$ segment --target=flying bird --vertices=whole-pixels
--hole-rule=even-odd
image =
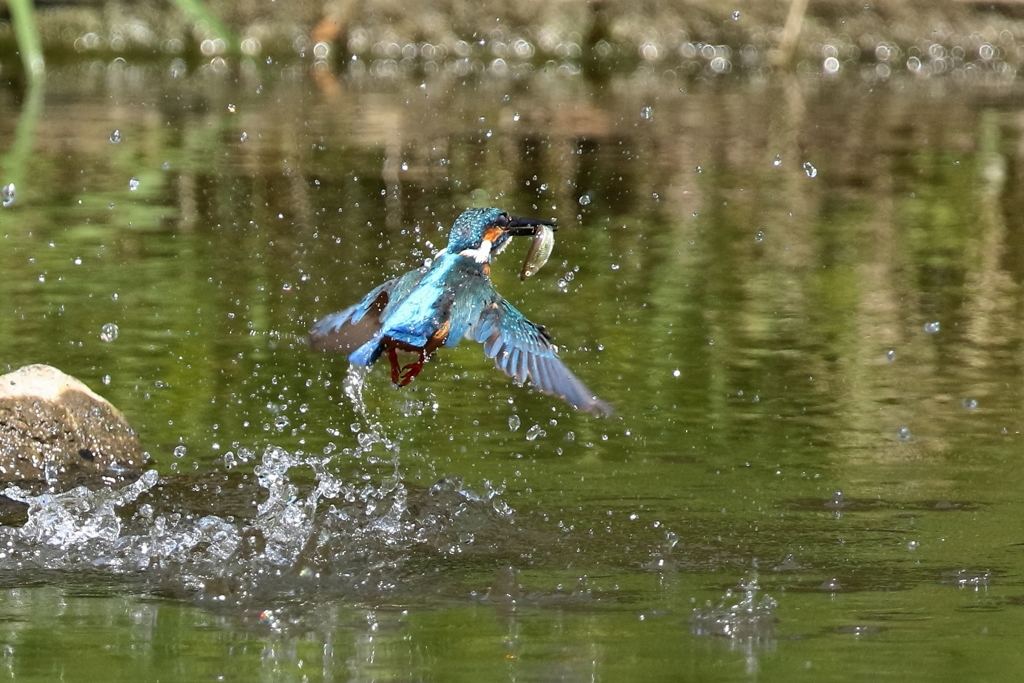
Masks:
[[[317,320],[309,335],[313,349],[347,352],[350,364],[371,366],[384,354],[391,365],[391,381],[404,387],[422,371],[424,362],[442,346],[454,347],[463,337],[481,343],[486,356],[494,359],[497,367],[522,385],[528,378],[539,391],[564,399],[579,410],[605,416],[613,415],[612,406],[596,397],[559,359],[557,349],[543,326],[531,322],[496,291],[489,277],[492,257],[502,251],[514,236],[535,236],[535,240],[522,270],[524,279],[537,271],[550,254],[555,224],[539,220],[513,217],[498,208],[466,209],[453,224],[447,245],[423,266],[380,284],[355,305]],[[399,362],[398,351],[416,353],[416,359],[404,365]]]

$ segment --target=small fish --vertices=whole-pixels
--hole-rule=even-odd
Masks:
[[[534,238],[523,265],[520,277],[523,281],[537,273],[547,262],[553,250],[554,242],[554,233],[552,227],[541,224],[535,233]]]

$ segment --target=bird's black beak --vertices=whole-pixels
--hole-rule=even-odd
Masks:
[[[558,229],[555,223],[536,219],[514,217],[510,217],[506,230],[511,236],[532,236],[536,235],[539,228],[545,226],[553,231]]]

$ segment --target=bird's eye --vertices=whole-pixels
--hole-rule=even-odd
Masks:
[[[504,228],[507,227],[510,219],[509,215],[505,213],[501,213],[495,220],[495,225],[500,228]]]

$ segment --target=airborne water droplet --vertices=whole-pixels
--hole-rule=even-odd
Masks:
[[[936,321],[932,321],[925,324],[923,329],[925,333],[930,334],[937,334],[940,330],[940,322]]]
[[[740,11],[737,10],[732,13],[731,17],[733,21],[739,20],[739,19],[741,15]]]
[[[513,415],[508,418],[508,424],[511,431],[516,431],[520,428],[521,424],[521,418],[517,415]]]
[[[103,342],[111,342],[117,339],[119,333],[119,329],[117,325],[113,323],[107,323],[102,326],[99,337]]]
[[[641,118],[648,121],[653,120],[653,108],[650,106],[645,106],[641,108],[640,113]]]
[[[16,188],[13,182],[0,188],[0,205],[7,207],[14,203],[16,196]]]
[[[896,357],[896,352],[891,349],[886,351],[885,357],[887,362],[891,362],[895,361]]]
[[[812,163],[808,161],[803,163],[803,168],[808,178],[812,178],[816,177],[817,173],[817,169],[811,164]]]
[[[0,188],[0,206],[9,206],[14,203],[14,198],[17,193],[14,187],[14,183],[12,182]]]
[[[912,436],[911,432],[909,428],[904,426],[897,429],[897,438],[902,441],[907,441],[911,440]]]
[[[248,137],[247,133],[246,132],[242,132],[239,139],[243,143],[247,141]]]
[[[541,428],[539,424],[535,424],[527,430],[525,437],[527,441],[533,441],[538,438],[546,436],[546,432]]]
[[[755,243],[759,243],[763,242],[764,236],[764,235],[763,231],[758,231],[755,235]]]
[[[777,167],[781,166],[782,161],[781,156],[782,155],[777,155],[773,161],[773,166]]]
[[[181,458],[185,456],[187,450],[184,445],[177,445],[173,450],[173,455],[177,458]]]
[[[139,188],[140,182],[137,178],[134,177],[129,180],[128,186],[130,191],[135,191]]]
[[[119,129],[115,129],[109,134],[109,139],[111,143],[116,144],[121,141],[121,132]]]

